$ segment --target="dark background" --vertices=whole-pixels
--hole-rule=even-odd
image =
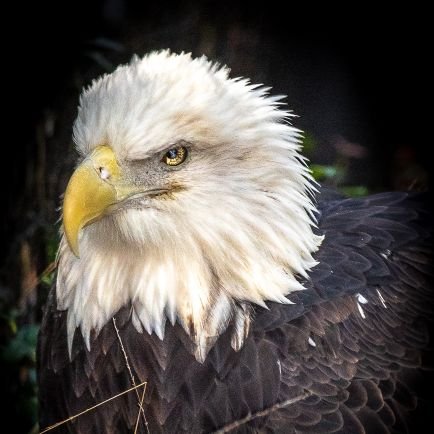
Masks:
[[[195,56],[203,54],[230,67],[234,76],[246,76],[257,82],[272,86],[274,93],[287,95],[287,104],[299,117],[294,120],[296,126],[307,132],[306,152],[314,163],[324,165],[341,165],[345,169],[340,177],[330,181],[337,185],[364,186],[370,192],[394,189],[426,190],[431,182],[428,153],[432,138],[428,114],[429,99],[426,61],[429,55],[426,45],[428,37],[427,12],[415,6],[380,10],[372,5],[351,3],[346,8],[285,2],[286,12],[280,2],[262,2],[257,5],[225,1],[169,3],[119,0],[17,3],[14,10],[3,14],[3,27],[10,26],[2,42],[5,77],[2,90],[3,109],[7,116],[2,129],[1,182],[2,186],[0,296],[1,321],[0,344],[4,350],[22,327],[38,324],[48,285],[40,282],[56,248],[60,198],[75,163],[71,135],[80,89],[100,74],[112,71],[117,64],[127,62],[134,53],[141,55],[151,50],[169,48],[174,52],[191,51]],[[33,426],[32,413],[23,412],[27,397],[34,389],[34,365],[32,353],[6,362],[1,379],[10,400],[4,410],[14,422],[17,432],[26,432]]]

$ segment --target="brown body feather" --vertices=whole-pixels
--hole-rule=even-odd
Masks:
[[[231,346],[231,326],[220,336],[202,364],[196,360],[191,339],[180,325],[167,325],[163,341],[154,334],[138,333],[131,321],[129,305],[123,308],[115,315],[119,338],[112,321],[108,322],[97,336],[92,336],[90,353],[77,329],[70,359],[67,345],[66,312],[57,310],[54,289],[49,299],[39,338],[38,359],[41,429],[67,418],[131,387],[132,383],[122,346],[125,350],[136,384],[147,380],[144,403],[147,426],[141,416],[137,432],[166,433],[238,432],[303,433],[404,433],[409,426],[408,416],[417,404],[416,379],[423,366],[423,356],[429,340],[428,331],[433,299],[429,249],[431,220],[418,204],[418,199],[406,194],[384,194],[362,199],[338,199],[320,204],[319,233],[326,235],[323,244],[315,256],[319,263],[310,273],[305,290],[292,293],[289,297],[295,304],[267,303],[269,310],[255,306],[249,334],[240,350],[236,353]],[[54,432],[93,433],[120,433],[134,432],[139,410],[138,403],[142,388],[122,396],[57,428]]]

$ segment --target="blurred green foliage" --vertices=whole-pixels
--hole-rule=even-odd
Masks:
[[[20,324],[20,318],[17,311],[13,310],[6,315],[2,316],[9,328],[11,335],[10,339],[0,351],[0,359],[6,384],[1,384],[8,390],[10,401],[9,405],[12,405],[16,414],[19,415],[19,427],[25,426],[30,427],[36,425],[38,408],[37,401],[36,353],[36,345],[39,326],[35,324]]]
[[[336,189],[346,196],[353,197],[358,197],[368,195],[369,191],[367,187],[362,185],[348,185],[346,182],[350,163],[349,158],[338,154],[332,164],[317,164],[313,163],[308,165],[312,175],[316,181],[320,183]],[[311,134],[307,133],[304,136],[302,143],[303,149],[303,154],[309,158],[315,161],[314,155],[318,145],[316,139]]]
[[[8,406],[9,415],[15,422],[15,429],[11,432],[26,432],[30,434],[38,432],[37,376],[36,371],[36,350],[40,316],[40,304],[45,302],[46,296],[54,280],[55,268],[54,264],[58,243],[57,229],[53,228],[44,228],[45,235],[43,241],[45,247],[44,254],[44,264],[49,264],[39,276],[35,282],[35,286],[31,291],[32,295],[37,293],[39,299],[33,307],[14,304],[11,306],[5,303],[1,303],[0,308],[0,358],[2,386],[7,390],[9,399]],[[33,309],[32,316],[28,313]],[[13,419],[10,414],[16,414]]]
[[[345,173],[343,168],[336,165],[329,165],[311,164],[310,167],[313,177],[319,182],[331,181],[335,181],[343,178]]]
[[[16,331],[15,335],[7,344],[2,353],[2,360],[11,363],[19,363],[24,360],[34,363],[36,362],[36,345],[39,326],[34,324],[25,324],[18,329],[16,322],[11,322],[11,329]]]

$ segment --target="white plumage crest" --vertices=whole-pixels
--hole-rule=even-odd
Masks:
[[[154,155],[181,141],[190,143],[192,148],[187,162],[167,175],[167,183],[184,186],[169,199],[155,199],[152,205],[125,208],[85,228],[80,239],[81,258],[74,257],[65,241],[60,246],[57,294],[59,309],[68,309],[70,346],[76,326],[80,328],[88,344],[91,330],[98,330],[125,304],[132,302],[132,320],[136,328],[163,337],[166,321],[179,321],[192,336],[197,344],[197,358],[202,361],[210,344],[224,330],[231,319],[239,326],[232,345],[238,349],[248,328],[248,302],[264,305],[265,301],[288,302],[284,295],[303,288],[295,276],[307,276],[307,271],[316,264],[312,255],[322,240],[312,232],[315,208],[311,200],[312,180],[300,154],[299,131],[288,124],[289,113],[281,110],[277,98],[269,97],[266,89],[249,84],[247,80],[228,78],[228,69],[220,68],[205,58],[193,59],[187,54],[178,55],[163,51],[139,58],[94,82],[81,96],[79,113],[74,128],[74,139],[80,153],[85,155],[98,145],[105,144],[113,148],[120,163],[126,165],[151,160]],[[151,180],[159,174],[147,165]]]

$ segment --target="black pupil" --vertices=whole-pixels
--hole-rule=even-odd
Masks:
[[[178,150],[176,149],[170,149],[167,153],[167,157],[170,159],[175,159],[178,155]]]

